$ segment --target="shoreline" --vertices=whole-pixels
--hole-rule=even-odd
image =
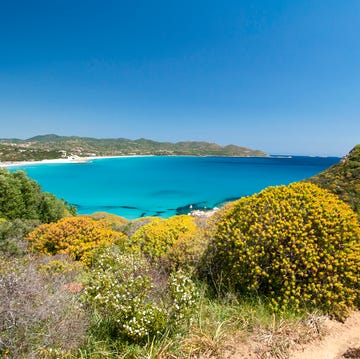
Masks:
[[[101,156],[79,157],[60,158],[56,159],[48,159],[37,161],[22,161],[4,162],[0,162],[0,167],[6,168],[13,167],[30,166],[34,165],[53,164],[80,164],[89,163],[94,160],[108,159],[115,158],[125,158],[148,157],[153,157],[153,155],[124,155],[122,156]]]
[[[203,155],[160,155],[162,156],[156,155],[114,155],[112,156],[95,156],[83,157],[75,156],[67,158],[50,159],[46,159],[37,161],[20,161],[0,162],[0,168],[18,167],[25,166],[39,165],[48,164],[80,164],[89,163],[94,160],[108,159],[117,158],[130,158],[153,157],[207,157],[217,157],[240,158],[271,158],[271,156],[262,157],[252,156],[244,156],[246,157],[238,156],[225,156]]]
[[[49,164],[81,164],[88,163],[94,160],[108,159],[117,158],[129,158],[152,157],[209,157],[217,157],[240,158],[290,158],[294,157],[290,155],[285,157],[273,156],[272,155],[257,157],[259,156],[226,156],[204,155],[147,155],[114,155],[110,156],[91,156],[83,157],[75,156],[67,158],[47,159],[36,161],[18,161],[0,162],[0,168],[5,168],[27,166]]]
[[[280,155],[282,156],[274,155],[269,155],[265,157],[249,156],[251,157],[231,156],[196,155],[170,155],[172,156],[164,155],[161,156],[157,155],[112,155],[108,156],[90,156],[84,157],[74,156],[66,158],[48,159],[41,160],[37,161],[14,161],[0,162],[0,168],[8,168],[17,167],[38,165],[51,164],[82,164],[89,163],[95,160],[109,159],[118,158],[130,158],[153,157],[217,157],[240,158],[265,158],[269,159],[274,158],[284,158],[305,157],[328,158],[339,158],[341,157],[323,156],[308,156]]]

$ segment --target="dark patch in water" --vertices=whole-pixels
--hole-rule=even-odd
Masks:
[[[183,206],[176,208],[176,214],[178,215],[183,214],[187,214],[194,210],[204,210],[208,209],[206,205],[206,204],[205,200],[204,202],[201,202],[193,204],[193,203]]]
[[[230,197],[226,198],[222,201],[220,202],[222,203],[226,202],[230,202],[238,200],[238,199],[242,197],[240,196],[236,196],[238,197]]]
[[[154,215],[156,216],[160,216],[162,214],[166,212],[164,211],[156,211]]]
[[[146,216],[146,212],[143,212],[140,216],[141,218]]]
[[[78,209],[87,209],[98,208],[100,207],[104,209],[104,210],[119,209],[121,208],[124,209],[139,210],[139,208],[130,206],[123,206],[119,205],[119,206],[112,205],[94,206],[87,206],[76,204],[71,204],[73,205]]]

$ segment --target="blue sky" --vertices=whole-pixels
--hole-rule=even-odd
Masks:
[[[360,2],[356,0],[337,1],[331,0],[223,0],[144,1],[56,0],[31,1],[3,0],[0,4],[0,137],[26,138],[45,133],[99,137],[149,138],[161,141],[202,140],[226,144],[232,143],[277,154],[345,155],[360,139]]]

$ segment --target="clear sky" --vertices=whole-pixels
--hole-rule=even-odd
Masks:
[[[278,154],[345,155],[360,139],[360,0],[354,0],[154,0],[30,0],[0,0],[0,137],[28,138],[34,135],[50,133],[97,137],[124,137],[134,139],[143,137],[161,141],[202,140],[226,144],[231,143]]]

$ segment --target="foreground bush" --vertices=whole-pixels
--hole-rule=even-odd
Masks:
[[[50,258],[43,258],[39,261],[32,258],[12,259],[0,258],[0,358],[49,358],[54,356],[44,354],[54,352],[68,353],[82,346],[86,340],[86,333],[88,326],[88,321],[83,310],[81,309],[78,294],[64,289],[67,283],[74,281],[79,272],[77,267],[68,259],[58,258],[57,261],[62,263],[64,270],[55,272],[51,270],[40,270],[51,267]],[[63,354],[56,357],[64,357]]]
[[[206,260],[212,256],[208,266],[208,273],[214,283],[221,289],[232,288],[238,293],[248,295],[262,295],[271,299],[273,309],[278,310],[293,307],[298,309],[304,305],[316,306],[341,318],[359,297],[360,230],[356,215],[348,206],[332,194],[312,184],[295,183],[288,186],[271,187],[255,195],[238,200],[223,213],[216,226],[214,239],[209,248]]]
[[[93,249],[103,246],[108,246],[114,243],[121,245],[125,245],[127,238],[124,234],[115,231],[108,227],[105,222],[83,217],[75,217],[71,218],[64,218],[55,223],[43,224],[27,235],[26,239],[30,245],[30,250],[51,255],[58,253],[67,254],[73,259],[86,261],[86,257]]]
[[[166,328],[175,328],[189,321],[194,309],[196,292],[194,284],[187,276],[180,272],[172,274],[169,280],[165,277],[151,268],[145,258],[138,254],[125,254],[120,252],[114,247],[108,247],[100,251],[92,262],[93,267],[85,283],[84,301],[101,315],[101,324],[106,327],[107,335],[115,339],[119,338],[138,343],[163,333]]]
[[[186,215],[182,215],[164,219],[156,219],[145,225],[135,232],[131,238],[132,243],[140,248],[143,253],[154,261],[161,262],[168,268],[173,269],[189,269],[196,263],[198,258],[203,251],[205,246],[205,238],[204,231],[198,228],[193,217]]]

